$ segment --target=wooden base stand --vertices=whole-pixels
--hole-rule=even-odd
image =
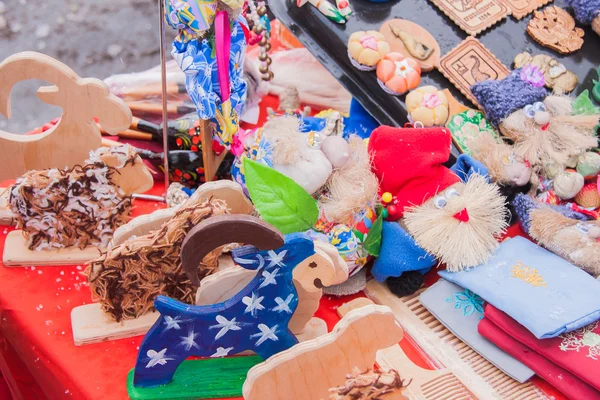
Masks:
[[[182,362],[175,373],[172,381],[167,385],[150,388],[137,387],[133,386],[134,369],[128,374],[127,383],[129,397],[133,400],[152,400],[156,399],[169,400],[203,399],[224,398],[242,397],[242,387],[249,369],[263,361],[260,356],[246,356],[214,359],[188,360]]]
[[[84,264],[100,256],[100,248],[89,246],[82,250],[76,247],[43,251],[32,251],[27,248],[27,243],[25,238],[20,230],[16,230],[9,233],[6,238],[3,256],[3,264],[7,267],[46,266],[55,266]]]

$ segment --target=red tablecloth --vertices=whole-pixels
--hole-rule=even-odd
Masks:
[[[73,307],[91,302],[91,295],[85,279],[81,274],[84,266],[8,268],[0,265],[0,369],[15,399],[61,399],[65,398],[111,400],[127,399],[126,376],[134,364],[142,336],[138,337],[78,347],[74,346],[71,328],[70,313]],[[316,316],[325,319],[330,330],[339,319],[335,310],[341,304],[357,296],[341,298],[331,298],[324,296]],[[408,339],[400,343],[414,362],[425,368],[432,368],[432,364],[424,358]],[[136,199],[133,216],[151,212],[159,207],[158,203]],[[536,383],[559,400],[563,397],[543,382],[536,378]],[[0,253],[3,252],[6,234],[13,228],[0,227]],[[163,191],[162,183],[158,183],[150,193],[160,195]],[[520,233],[517,227],[512,227],[510,236]],[[432,282],[437,275],[433,273],[428,276],[428,282]],[[4,399],[2,392],[0,384],[0,399]]]

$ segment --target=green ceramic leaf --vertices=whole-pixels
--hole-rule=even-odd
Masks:
[[[305,231],[313,227],[318,218],[319,213],[317,202],[300,186],[292,179],[267,166],[246,158],[243,165],[245,173],[246,183],[252,201],[263,219],[285,234]]]
[[[378,258],[380,252],[382,233],[382,228],[383,218],[381,212],[378,217],[373,224],[367,235],[367,237],[363,244],[363,248],[370,254]]]

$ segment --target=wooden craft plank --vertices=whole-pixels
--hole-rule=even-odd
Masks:
[[[441,58],[439,68],[440,72],[464,95],[476,105],[480,107],[471,92],[470,87],[478,82],[486,80],[497,80],[505,78],[509,73],[508,68],[501,63],[480,41],[470,36]]]
[[[464,1],[454,0],[431,0],[435,5],[465,32],[470,35],[475,36],[500,21],[505,18],[510,14],[510,10],[503,2],[494,0],[468,0]]]
[[[90,150],[95,150],[101,146],[101,132],[92,117],[98,117],[104,129],[114,135],[130,126],[132,117],[131,110],[123,101],[111,94],[106,84],[98,79],[82,79],[70,68],[49,56],[33,52],[23,52],[8,57],[0,65],[0,112],[9,119],[11,114],[10,101],[10,93],[15,84],[23,80],[39,79],[57,86],[43,86],[38,91],[38,97],[45,103],[61,107],[63,111],[61,120],[46,132],[34,135],[19,135],[0,131],[0,181],[16,178],[30,170],[71,167],[84,162],[87,158]]]
[[[389,308],[375,305],[370,305],[348,313],[336,326],[330,334],[294,346],[269,358],[264,362],[255,366],[249,371],[243,390],[244,400],[308,400],[327,399],[331,388],[343,385],[346,381],[346,376],[355,370],[364,371],[373,366],[377,351],[397,344],[402,337],[402,331]]]
[[[7,267],[46,266],[56,266],[84,264],[99,257],[100,253],[100,249],[93,246],[89,246],[82,250],[76,247],[44,251],[38,251],[28,250],[25,238],[20,230],[9,232],[6,238],[3,255],[3,264]]]
[[[103,312],[99,303],[92,303],[73,308],[71,312],[71,323],[73,332],[74,344],[78,346],[112,340],[122,339],[145,334],[158,318],[159,314],[156,312],[151,312],[135,319],[116,322],[109,319],[107,314]]]
[[[367,284],[365,292],[375,303],[389,306],[393,311],[407,333],[437,365],[446,366],[477,398],[484,399],[492,398],[506,400],[541,400],[546,398],[533,383],[521,383],[511,378],[469,347],[442,325],[419,301],[420,290],[413,295],[400,298],[390,292],[386,286],[372,279]],[[395,364],[402,356],[397,354],[397,350],[381,363]]]
[[[149,388],[142,388],[133,386],[134,369],[130,371],[127,378],[127,385],[129,397],[133,400],[181,400],[227,398],[242,397],[242,389],[248,370],[264,360],[258,356],[239,356],[230,358],[191,360],[183,361],[175,373],[171,384]]]

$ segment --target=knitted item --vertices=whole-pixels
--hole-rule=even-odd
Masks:
[[[512,204],[517,215],[521,222],[522,228],[528,235],[531,224],[530,213],[531,210],[539,208],[542,204],[526,194],[517,194]],[[544,207],[549,207],[559,213],[568,218],[584,221],[592,220],[592,217],[572,210],[568,207],[557,205],[544,205]]]
[[[521,73],[522,69],[517,69],[511,72],[509,76],[502,80],[489,80],[477,83],[471,87],[471,91],[484,110],[486,117],[494,126],[498,127],[501,121],[514,112],[529,104],[543,101],[547,95],[547,91],[542,87],[537,87],[521,79]]]
[[[402,216],[406,207],[419,206],[439,192],[460,181],[459,177],[442,164],[450,159],[451,139],[450,132],[444,128],[394,128],[387,126],[382,126],[374,130],[369,140],[369,151],[373,159],[373,170],[379,180],[381,193],[389,192],[396,197],[397,203],[394,203],[398,211],[393,217],[397,219]]]
[[[600,0],[566,0],[567,4],[573,8],[575,18],[578,23],[584,25],[590,25],[594,19],[600,12]]]
[[[377,281],[382,282],[391,277],[398,277],[409,271],[417,271],[422,274],[427,272],[436,262],[435,258],[424,250],[415,242],[414,238],[405,231],[398,223],[384,221],[382,231],[382,240],[379,257],[375,260],[371,272],[373,276]]]
[[[400,297],[408,296],[414,294],[422,285],[424,281],[424,275],[416,271],[410,271],[405,273],[401,276],[397,278],[388,278],[386,282],[391,292],[397,296]]]

